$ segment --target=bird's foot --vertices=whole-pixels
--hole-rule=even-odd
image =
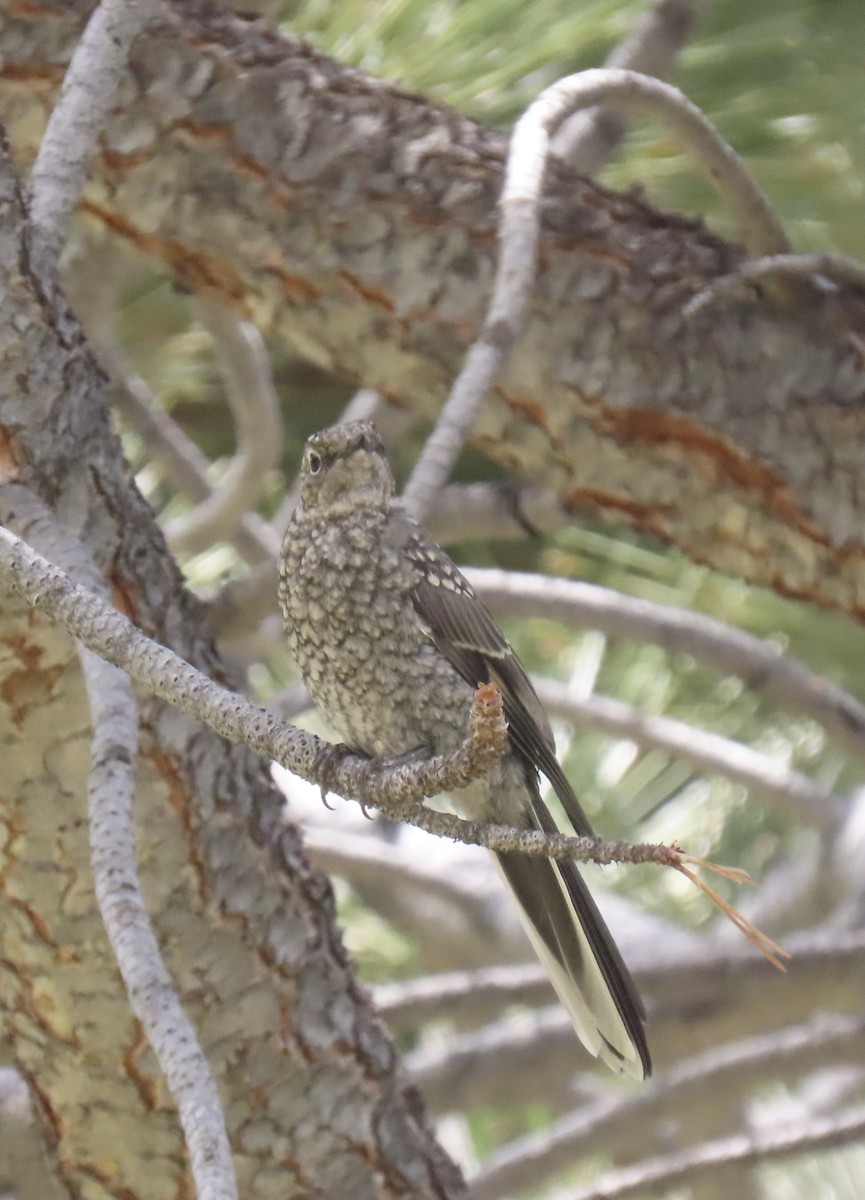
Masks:
[[[328,793],[335,790],[335,778],[337,770],[341,763],[348,758],[357,756],[358,752],[349,745],[342,743],[328,745],[320,754],[318,764],[318,784],[322,801],[325,807],[333,812],[333,807],[327,800]]]

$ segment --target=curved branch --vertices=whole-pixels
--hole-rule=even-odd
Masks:
[[[262,496],[268,473],[278,465],[282,438],[280,408],[263,339],[255,326],[237,317],[225,303],[203,292],[197,298],[198,312],[212,339],[221,368],[228,400],[236,431],[237,450],[221,482],[195,509],[170,524],[166,532],[171,547],[176,553],[195,554],[207,548],[215,541],[232,539],[242,524],[246,514],[255,508]]]
[[[692,30],[696,14],[710,4],[712,0],[657,0],[653,7],[638,20],[631,31],[606,59],[603,67],[629,69],[652,77],[663,78],[672,70],[678,54]],[[620,115],[609,111],[604,105],[595,109],[576,114],[563,123],[553,141],[552,153],[566,160],[572,168],[584,174],[593,175],[602,169],[625,135],[625,126]]]
[[[865,263],[847,256],[832,253],[792,254],[777,253],[742,263],[730,274],[719,278],[689,301],[683,311],[686,318],[693,318],[714,304],[726,298],[745,285],[758,285],[764,282],[779,279],[795,279],[818,283],[843,284],[865,290]]]
[[[499,240],[500,254],[491,298],[478,339],[474,342],[405,489],[403,499],[409,514],[422,520],[443,485],[475,423],[485,397],[521,334],[536,275],[542,187],[552,137],[568,115],[604,102],[657,115],[690,150],[740,224],[746,242],[756,253],[782,253],[790,247],[782,225],[761,189],[737,155],[698,108],[677,89],[656,79],[628,70],[595,69],[568,76],[546,89],[517,122],[512,136],[500,202]]]

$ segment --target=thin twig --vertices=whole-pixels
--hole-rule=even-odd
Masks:
[[[865,762],[865,706],[852,695],[823,678],[776,645],[701,614],[668,607],[632,597],[587,582],[492,569],[473,569],[465,572],[480,596],[497,615],[548,617],[573,626],[596,629],[610,636],[657,644],[670,653],[685,653],[721,672],[739,677],[747,686],[790,711],[802,713],[820,724],[861,762]]]
[[[743,288],[779,278],[806,280],[824,287],[846,285],[865,290],[865,262],[835,253],[787,254],[779,253],[743,262],[730,274],[718,278],[689,301],[682,311],[686,318],[693,318],[711,306]]]
[[[208,724],[219,734],[275,761],[310,782],[352,798],[435,835],[482,846],[495,851],[600,863],[655,863],[682,872],[725,912],[769,960],[780,967],[781,948],[752,926],[689,868],[693,866],[719,873],[739,883],[748,877],[738,869],[721,867],[693,857],[675,847],[545,833],[471,821],[422,806],[422,798],[461,788],[486,774],[505,749],[507,733],[501,696],[493,686],[479,686],[471,709],[467,740],[455,752],[418,762],[364,760],[349,754],[335,754],[334,748],[315,736],[279,722],[272,714],[223,689],[165,647],[153,642],[97,597],[72,583],[68,577],[8,530],[0,526],[0,577],[18,594],[59,623],[92,650],[124,670],[149,691]]]
[[[154,13],[156,6],[153,0],[103,0],[92,15],[76,47],[63,81],[59,99],[49,119],[31,175],[31,194],[32,260],[36,272],[46,283],[53,278],[61,250],[66,240],[71,219],[80,197],[98,139],[107,123],[118,85],[125,69],[131,44]]]
[[[194,1028],[186,1015],[160,953],[140,886],[136,858],[136,837],[133,810],[138,734],[137,707],[128,675],[79,643],[78,649],[93,722],[93,735],[88,793],[91,861],[97,903],[135,1016],[139,1019],[176,1103],[199,1200],[236,1200],[237,1190],[231,1150],[218,1091]],[[42,501],[22,486],[10,485],[1,494],[6,517],[44,546],[72,572],[106,600],[110,591],[83,546],[62,530]]]
[[[484,399],[522,331],[536,273],[542,187],[551,138],[569,115],[604,102],[659,117],[691,152],[739,223],[746,243],[755,254],[785,253],[790,246],[780,221],[762,190],[739,158],[699,109],[679,90],[659,80],[627,70],[594,69],[564,78],[545,90],[517,122],[511,141],[500,203],[499,256],[491,300],[480,332],[469,353],[404,491],[404,503],[411,516],[423,520],[473,428]]]
[[[269,473],[278,465],[282,440],[280,409],[264,341],[255,325],[241,319],[224,303],[203,292],[197,297],[196,304],[200,318],[211,336],[220,366],[236,432],[237,449],[219,485],[196,508],[169,524],[165,534],[174,553],[189,555],[203,551],[217,541],[234,539],[245,514],[256,507],[263,495]]]
[[[595,693],[585,698],[575,698],[566,685],[550,679],[534,679],[535,686],[544,705],[551,714],[564,717],[580,729],[591,728],[633,741],[644,747],[658,748],[703,770],[738,782],[772,803],[820,828],[838,828],[849,807],[841,797],[798,772],[747,746],[664,715],[644,713],[613,698]]]

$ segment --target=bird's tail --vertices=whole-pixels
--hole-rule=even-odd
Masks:
[[[531,941],[547,971],[559,997],[572,1018],[578,1036],[588,1050],[615,1070],[643,1078],[651,1074],[651,1060],[644,1029],[645,1015],[639,995],[611,935],[575,864],[516,854],[497,855],[502,870],[519,903]],[[556,832],[555,822],[540,797],[536,783],[531,778],[533,824],[544,832]]]

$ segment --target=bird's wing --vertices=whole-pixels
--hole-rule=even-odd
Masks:
[[[643,1005],[613,940],[574,862],[551,862],[516,854],[499,854],[499,863],[525,914],[528,930],[583,1043],[613,1067],[643,1078],[652,1071],[645,1033]],[[406,517],[399,517],[388,534],[413,564],[418,577],[411,597],[419,619],[440,652],[471,686],[492,681],[502,694],[510,739],[524,763],[528,823],[548,834],[556,831],[555,821],[537,791],[537,770],[547,776],[577,832],[591,836],[591,825],[556,758],[554,740],[548,719],[524,668],[469,583],[443,551]]]
[[[553,734],[545,711],[520,661],[504,637],[484,604],[479,600],[470,584],[443,551],[406,517],[400,547],[417,569],[417,581],[411,598],[420,620],[440,652],[472,687],[491,682],[501,691],[511,741],[527,761],[550,781],[576,831],[582,835],[592,835],[591,826],[556,757]]]

